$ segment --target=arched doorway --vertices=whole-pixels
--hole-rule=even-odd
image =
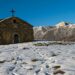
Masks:
[[[15,34],[14,37],[14,43],[19,43],[19,38],[18,34]]]

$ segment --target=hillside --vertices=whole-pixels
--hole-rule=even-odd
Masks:
[[[53,40],[58,41],[75,41],[75,24],[68,23],[64,22],[61,22],[59,23],[54,26],[48,26],[44,27],[40,26],[38,27],[34,27],[34,39],[37,40],[44,40],[55,41]]]
[[[0,75],[75,75],[75,43],[56,42],[44,41],[46,42],[42,41],[40,42],[39,40],[38,42],[34,42],[19,44],[4,45],[0,45]]]

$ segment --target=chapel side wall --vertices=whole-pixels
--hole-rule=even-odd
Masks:
[[[3,44],[3,38],[2,33],[3,33],[1,29],[0,32],[0,45]]]

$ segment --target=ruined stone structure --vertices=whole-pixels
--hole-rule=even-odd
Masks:
[[[12,17],[4,19],[1,19],[0,22],[0,44],[6,44],[15,43],[19,43],[31,41],[33,40],[33,26],[32,25],[17,17],[12,16]]]

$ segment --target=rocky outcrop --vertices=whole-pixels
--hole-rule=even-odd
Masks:
[[[75,25],[73,24],[71,24],[66,22],[63,22],[59,23],[55,26],[50,27],[52,26],[42,27],[43,26],[35,27],[34,28],[34,39],[37,40],[43,40],[56,41],[75,41]]]

